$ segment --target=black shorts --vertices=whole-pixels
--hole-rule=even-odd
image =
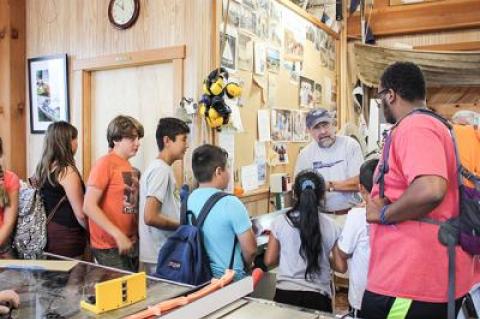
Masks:
[[[293,305],[299,307],[313,309],[326,312],[332,312],[331,298],[325,295],[321,294],[317,292],[309,291],[304,291],[286,290],[276,289],[274,300],[276,302]]]
[[[372,319],[383,319],[387,318],[392,307],[396,299],[395,297],[381,295],[366,290],[362,300],[362,307],[361,305],[362,314],[365,318]],[[447,303],[433,303],[417,301],[413,300],[408,308],[406,319],[447,319]],[[455,301],[456,314],[457,314],[461,306],[464,296]]]

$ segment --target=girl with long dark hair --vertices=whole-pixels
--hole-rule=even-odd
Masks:
[[[77,138],[78,132],[74,126],[64,121],[50,123],[45,136],[42,157],[36,168],[35,182],[41,193],[49,221],[47,227],[47,244],[46,251],[60,255],[75,258],[81,258],[86,247],[87,236],[85,229],[86,221],[83,206],[85,187],[75,163],[74,156],[78,146]]]
[[[279,265],[275,297],[275,301],[328,312],[332,312],[331,300],[330,277],[331,270],[329,260],[330,252],[339,234],[339,230],[332,219],[321,213],[324,209],[325,182],[322,176],[311,170],[306,170],[299,173],[295,179],[294,188],[295,205],[286,214],[278,217],[275,221],[271,231],[267,250],[265,254],[264,261],[267,266]]]

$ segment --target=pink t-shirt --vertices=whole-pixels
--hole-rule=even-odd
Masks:
[[[6,191],[9,192],[19,190],[20,185],[19,183],[19,179],[16,174],[8,170],[4,170],[4,186]],[[0,226],[3,225],[4,215],[4,208],[0,208]]]
[[[371,253],[368,277],[367,289],[377,294],[407,298],[427,302],[447,302],[448,272],[448,263],[447,248],[438,241],[438,226],[416,221],[407,221],[393,225],[372,224],[370,230]],[[458,215],[458,188],[454,150],[448,130],[442,123],[428,115],[415,114],[403,119],[393,133],[389,162],[389,171],[385,176],[385,196],[393,202],[399,199],[416,177],[427,175],[441,176],[448,181],[447,193],[442,203],[426,216],[434,219],[444,221],[451,217]],[[464,295],[471,289],[473,278],[473,258],[457,246],[456,253],[456,299]],[[379,187],[377,183],[372,190],[372,197],[379,197]]]

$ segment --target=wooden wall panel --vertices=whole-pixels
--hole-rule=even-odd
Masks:
[[[107,14],[108,0],[27,0],[27,58],[56,53],[67,53],[70,59],[81,59],[126,52],[132,52],[186,44],[186,49],[184,93],[190,97],[197,97],[202,79],[211,67],[211,54],[210,43],[211,21],[213,4],[211,0],[140,0],[140,15],[135,25],[127,30],[117,30],[109,23]],[[73,71],[70,63],[70,99],[72,123],[82,132],[81,91],[82,79],[80,71]],[[43,135],[28,135],[28,171],[32,172],[40,156]],[[81,155],[83,150],[79,147],[77,162],[81,167]],[[80,139],[84,138],[82,133]]]
[[[2,137],[4,146],[4,165],[22,178],[26,176],[25,154],[26,150],[25,143],[26,136],[25,119],[25,87],[26,83],[25,76],[25,44],[26,40],[25,31],[25,0],[12,1],[0,0],[0,136]]]

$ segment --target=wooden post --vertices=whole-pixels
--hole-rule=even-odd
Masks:
[[[26,178],[26,126],[25,117],[26,111],[25,90],[26,86],[25,75],[26,39],[26,4],[25,0],[8,1],[4,0],[0,0],[0,135],[3,140],[5,154],[4,159],[7,168],[13,171],[22,178]]]

